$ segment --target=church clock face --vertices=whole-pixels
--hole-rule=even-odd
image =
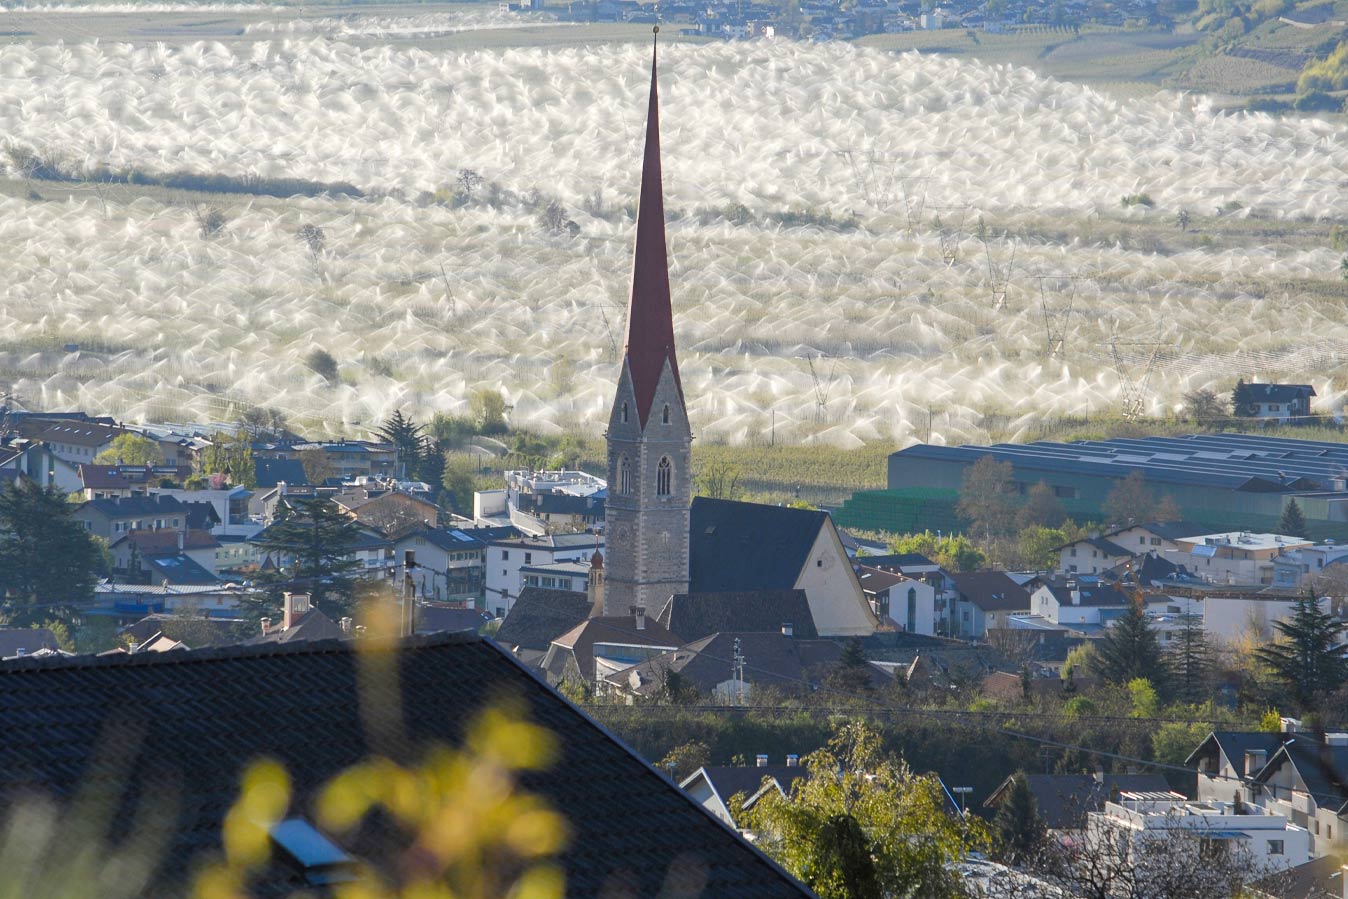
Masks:
[[[826,571],[832,568],[836,562],[832,555],[825,555],[820,558],[818,567]]]
[[[626,525],[622,523],[613,525],[612,532],[612,536],[615,541],[623,542],[627,540],[630,534],[630,528]]]

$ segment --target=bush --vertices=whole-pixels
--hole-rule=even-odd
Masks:
[[[1253,112],[1278,113],[1289,111],[1292,107],[1291,104],[1285,101],[1272,98],[1263,97],[1249,99],[1246,104],[1246,110]]]
[[[1124,196],[1121,201],[1121,205],[1125,208],[1136,206],[1141,206],[1149,208],[1154,207],[1154,201],[1147,193],[1139,193]]]
[[[336,382],[338,378],[338,364],[334,357],[322,348],[315,348],[306,356],[305,361],[306,366],[329,382]]]
[[[1338,98],[1319,90],[1312,90],[1296,97],[1292,105],[1295,110],[1301,112],[1331,112],[1338,111],[1343,105]]]

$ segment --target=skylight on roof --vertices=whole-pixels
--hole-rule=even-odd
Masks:
[[[313,886],[354,881],[359,879],[359,868],[355,859],[302,818],[291,818],[278,823],[270,829],[270,838],[286,860],[300,868],[306,881]]]

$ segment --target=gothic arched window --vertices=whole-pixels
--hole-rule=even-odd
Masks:
[[[623,495],[629,495],[631,491],[630,476],[630,466],[627,457],[624,455],[620,457],[618,469],[619,492]]]
[[[666,496],[671,494],[671,488],[672,466],[668,457],[662,457],[658,465],[657,472],[657,495]]]
[[[671,419],[671,414],[669,405],[665,404],[663,408],[663,424],[669,425]]]
[[[624,402],[621,409],[621,420],[624,424],[628,422],[629,418],[629,413],[628,404]]]

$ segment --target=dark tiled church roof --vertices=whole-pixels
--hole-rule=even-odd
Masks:
[[[760,590],[737,592],[676,594],[670,598],[657,616],[661,624],[688,640],[695,640],[720,632],[779,632],[783,624],[790,623],[795,638],[814,638],[818,635],[805,593],[801,590]]]
[[[587,593],[545,588],[525,587],[521,592],[495,635],[495,641],[508,648],[518,647],[529,650],[546,651],[552,641],[584,621],[589,615],[591,603]]]
[[[396,761],[415,762],[435,743],[459,744],[474,713],[503,693],[523,699],[528,718],[558,735],[562,754],[553,769],[525,777],[523,787],[547,799],[568,820],[571,840],[562,855],[568,897],[659,895],[671,870],[705,872],[704,897],[808,897],[806,890],[684,796],[680,791],[496,646],[475,636],[414,637],[395,652],[396,681],[373,685],[360,672],[357,649],[351,643],[323,642],[69,659],[60,663],[10,662],[0,667],[0,719],[8,723],[0,740],[0,795],[32,786],[66,803],[90,783],[108,794],[111,833],[128,834],[135,814],[158,816],[167,833],[148,896],[182,896],[186,879],[219,845],[221,823],[238,790],[241,769],[252,759],[268,755],[288,768],[296,790],[292,814],[307,815],[314,792],[328,778],[372,753],[359,702],[372,696],[382,710],[401,708],[404,719],[380,747]],[[260,896],[291,892],[290,875],[278,868],[254,888]],[[351,846],[357,855],[378,869],[393,860]],[[375,833],[368,846],[389,845]],[[377,818],[365,827],[383,830]]]
[[[793,589],[818,535],[828,518],[827,513],[772,505],[697,497],[692,501],[690,517],[690,592],[738,592]]]

